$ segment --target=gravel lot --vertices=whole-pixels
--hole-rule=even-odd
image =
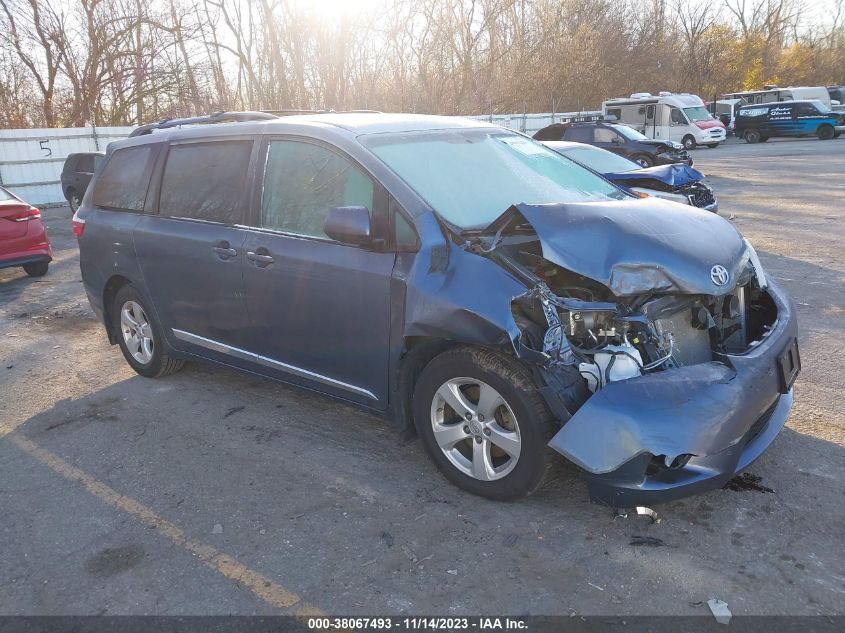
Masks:
[[[207,365],[191,364],[175,376],[151,381],[133,373],[94,319],[81,288],[77,248],[66,209],[48,212],[56,259],[48,276],[34,281],[15,268],[0,273],[0,614],[262,614],[319,611],[335,614],[707,614],[707,599],[725,599],[734,614],[845,614],[845,327],[845,228],[845,139],[825,142],[814,140],[773,141],[756,147],[737,143],[693,154],[717,191],[722,212],[756,245],[769,274],[781,280],[798,304],[804,370],[796,385],[796,404],[787,427],[765,456],[750,468],[757,489],[721,490],[659,507],[659,523],[636,517],[614,518],[610,510],[589,503],[580,473],[561,459],[552,482],[536,496],[517,503],[494,503],[465,494],[446,483],[426,458],[418,441],[403,445],[384,421],[316,394]],[[658,538],[663,546],[631,545],[638,535]]]

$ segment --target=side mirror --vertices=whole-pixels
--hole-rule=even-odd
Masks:
[[[324,224],[324,231],[327,236],[341,243],[359,246],[367,244],[371,241],[371,225],[369,211],[365,206],[344,206],[342,207],[334,207],[330,209]]]

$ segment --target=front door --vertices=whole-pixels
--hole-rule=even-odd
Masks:
[[[161,178],[158,215],[142,215],[133,233],[136,250],[147,286],[166,334],[176,347],[241,366],[245,355],[239,353],[248,326],[242,281],[246,232],[243,227],[248,168],[255,142],[251,139],[181,143],[170,146]]]
[[[383,210],[378,186],[359,166],[335,148],[302,140],[280,139],[268,141],[265,147],[263,185],[252,227],[247,233],[245,244],[244,287],[251,324],[249,349],[257,354],[263,367],[280,378],[377,408],[387,407],[390,309],[390,281],[396,254],[375,248],[350,246],[333,241],[322,230],[329,209],[341,206],[367,206],[375,226]]]

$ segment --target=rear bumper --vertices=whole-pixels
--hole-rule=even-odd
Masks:
[[[616,507],[627,507],[665,502],[721,486],[759,457],[772,442],[786,422],[792,403],[792,391],[782,381],[777,362],[797,337],[797,324],[791,302],[775,284],[770,284],[769,293],[778,308],[778,318],[770,334],[760,343],[741,355],[726,355],[724,362],[712,362],[678,368],[612,383],[591,397],[551,440],[550,446],[587,471],[588,490],[593,500]],[[692,456],[679,467],[671,468],[665,465],[682,456]]]
[[[15,253],[8,255],[4,255],[0,257],[0,269],[5,268],[22,266],[28,264],[43,262],[48,262],[52,261],[52,255],[50,247],[45,249],[41,249],[19,253]]]

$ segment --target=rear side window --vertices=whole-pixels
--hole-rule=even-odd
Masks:
[[[159,208],[162,215],[230,224],[242,223],[242,202],[244,195],[247,170],[253,141],[237,141],[207,142],[175,145],[170,147],[162,179]]]
[[[155,147],[151,144],[117,150],[111,154],[96,184],[93,201],[96,206],[114,210],[143,211],[148,187],[151,175]]]
[[[590,143],[592,142],[592,128],[582,127],[573,127],[566,131],[565,138],[568,141]]]
[[[77,162],[75,167],[75,171],[86,173],[94,173],[94,156],[89,154],[78,157]]]
[[[292,141],[272,141],[269,146],[265,172],[261,219],[262,227],[310,237],[327,238],[323,229],[325,220],[331,208],[341,206],[365,206],[372,214],[374,189],[372,181],[349,160],[326,148],[308,143]]]

